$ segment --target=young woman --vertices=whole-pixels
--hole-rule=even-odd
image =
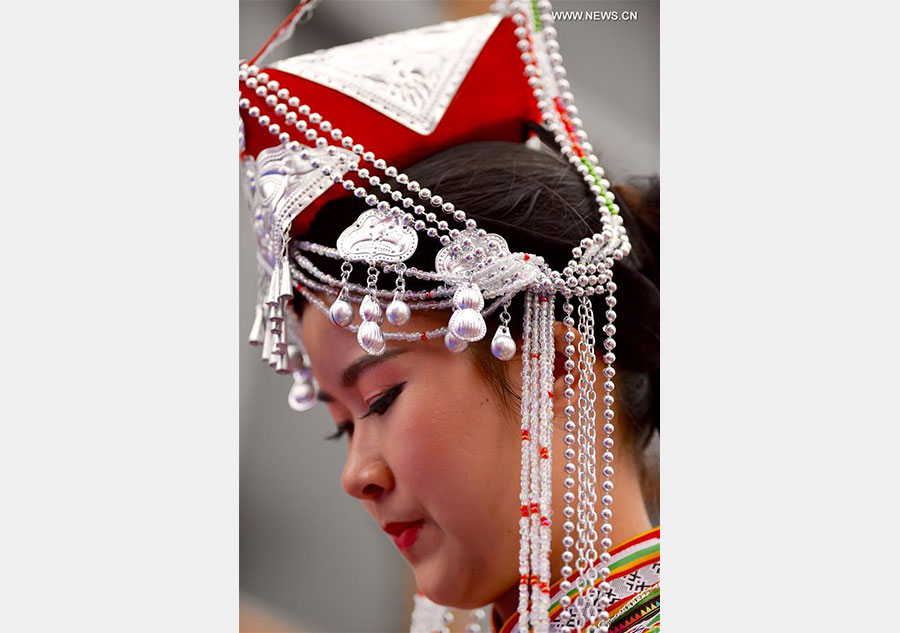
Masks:
[[[345,438],[349,448],[341,482],[346,492],[359,499],[412,567],[420,591],[439,604],[472,609],[492,603],[495,629],[507,631],[514,625],[519,582],[516,571],[519,537],[515,527],[520,511],[519,496],[521,353],[506,363],[496,362],[487,339],[469,345],[461,355],[448,350],[441,340],[390,345],[382,357],[368,357],[352,333],[339,328],[298,294],[293,306],[301,313],[303,336],[320,393],[337,425],[333,438]],[[637,537],[642,560],[616,570],[622,586],[613,607],[652,586],[658,576],[658,530],[654,530],[646,508],[656,505],[657,469],[643,458],[644,450],[659,426],[658,392],[658,213],[656,184],[650,181],[645,192],[631,187],[619,188],[620,198],[632,199],[638,216],[620,201],[635,249],[618,272],[617,403],[615,494],[611,508],[616,519],[617,543],[625,549]],[[410,177],[464,206],[481,227],[504,234],[512,250],[539,254],[550,262],[565,262],[577,237],[598,225],[591,197],[576,171],[553,154],[510,143],[485,142],[456,146],[405,170]],[[356,198],[327,204],[304,239],[331,244],[365,207]],[[553,390],[559,405],[553,423],[553,453],[564,454],[564,332],[561,309],[553,328],[556,357]],[[422,331],[447,323],[446,313],[415,315],[399,330]],[[563,466],[554,464],[553,517],[563,517]],[[553,522],[552,569],[561,569],[562,519]],[[433,261],[437,249],[420,248],[409,265]],[[513,313],[511,323],[521,323],[521,316]]]
[[[295,373],[294,403],[301,409],[315,398],[325,402],[349,448],[341,482],[346,492],[359,499],[410,564],[420,591],[411,629],[422,632],[446,628],[442,606],[473,609],[492,604],[491,623],[496,630],[640,632],[659,628],[659,534],[648,516],[654,476],[641,455],[658,427],[658,200],[655,187],[611,189],[582,130],[555,43],[549,2],[505,6],[505,12],[286,60],[264,70],[252,63],[241,66],[245,180],[259,240],[263,287],[251,340],[278,371]]]

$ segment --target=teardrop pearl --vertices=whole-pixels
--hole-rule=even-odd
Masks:
[[[500,360],[507,361],[513,358],[516,352],[517,348],[515,341],[511,336],[509,330],[506,326],[499,326],[492,340],[491,349],[494,356]]]
[[[339,298],[334,301],[329,310],[330,316],[333,322],[340,327],[347,327],[353,320],[353,308],[350,303],[339,297]]]
[[[468,342],[472,342],[480,340],[486,333],[486,325],[482,316],[479,312],[471,308],[458,310],[452,314],[449,324],[449,329],[455,336]]]
[[[411,315],[409,306],[400,299],[395,296],[395,297],[386,309],[386,316],[388,321],[393,324],[399,326],[405,325],[409,320]]]
[[[357,333],[357,339],[360,346],[368,353],[372,355],[378,356],[384,353],[386,346],[382,330],[378,323],[373,321],[364,321],[360,326]]]

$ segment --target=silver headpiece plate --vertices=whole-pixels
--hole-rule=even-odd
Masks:
[[[461,232],[452,243],[442,248],[436,256],[435,271],[446,278],[466,279],[477,284],[487,296],[495,296],[514,289],[521,289],[529,286],[540,276],[542,259],[521,253],[511,253],[506,240],[500,235],[493,233],[479,235],[478,231],[469,229]]]
[[[349,227],[342,232],[337,242],[337,249],[341,257],[349,261],[368,261],[377,260],[390,263],[398,263],[404,261],[413,255],[418,244],[418,236],[414,228],[402,225],[398,218],[381,213],[376,210],[370,210],[365,212]]]
[[[252,215],[259,248],[270,266],[274,266],[277,258],[280,234],[306,207],[333,184],[333,179],[323,174],[320,168],[326,165],[330,166],[334,174],[344,175],[355,156],[352,152],[343,148],[333,148],[334,155],[329,155],[328,150],[313,147],[305,149],[310,159],[302,160],[300,153],[287,150],[282,144],[262,150],[256,159],[245,157],[243,168],[244,189]]]
[[[422,135],[431,134],[439,123],[475,60],[499,23],[502,16],[489,14],[378,37],[290,58],[274,63],[272,67],[337,90],[352,97]]]

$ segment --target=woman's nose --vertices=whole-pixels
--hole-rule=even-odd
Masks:
[[[342,472],[342,486],[348,494],[362,500],[376,500],[394,488],[394,480],[391,470],[377,452],[357,441],[361,439],[357,433],[353,439],[348,457]]]

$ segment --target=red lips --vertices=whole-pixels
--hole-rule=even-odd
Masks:
[[[419,520],[410,522],[395,522],[386,524],[382,528],[384,531],[391,535],[394,542],[398,549],[403,550],[409,549],[416,541],[418,537],[419,531],[425,520]]]

